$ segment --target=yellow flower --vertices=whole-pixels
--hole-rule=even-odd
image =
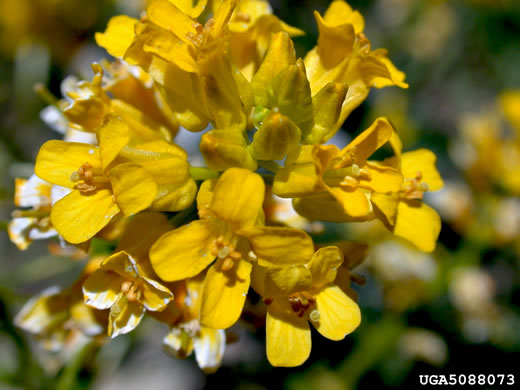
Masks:
[[[110,116],[98,135],[100,147],[86,144],[58,141],[49,141],[42,146],[37,157],[35,172],[41,178],[51,183],[71,189],[71,193],[54,204],[51,211],[51,223],[65,239],[72,243],[79,243],[88,240],[108,224],[112,218],[120,212],[127,216],[132,215],[148,208],[156,210],[173,211],[182,210],[191,204],[196,192],[196,185],[189,175],[186,153],[178,146],[161,141],[154,141],[131,147],[127,145],[129,138],[128,124],[118,118]]]
[[[81,286],[86,277],[90,274],[99,266],[100,258],[94,258],[88,263],[78,281],[68,288],[62,289],[55,286],[48,288],[28,301],[16,316],[13,322],[19,327],[35,335],[45,349],[56,351],[63,349],[69,341],[75,339],[74,334],[78,332],[90,337],[99,335],[105,331],[107,319],[105,313],[94,310],[84,304],[81,290]]]
[[[246,78],[249,82],[257,70],[267,50],[272,34],[283,31],[294,37],[303,35],[304,31],[288,25],[272,14],[272,8],[267,0],[242,0],[238,4],[228,24],[230,32],[229,37],[233,63]]]
[[[16,207],[24,208],[13,211],[11,220],[8,225],[8,234],[11,241],[21,250],[26,250],[33,240],[54,237],[59,233],[52,227],[50,220],[50,213],[52,200],[56,201],[56,195],[58,191],[54,191],[55,197],[52,196],[52,185],[49,183],[40,179],[36,175],[32,175],[29,179],[15,179],[15,188],[14,203]]]
[[[286,161],[286,166],[277,172],[275,178],[273,186],[273,193],[282,197],[295,197],[295,208],[302,215],[312,220],[325,220],[337,222],[351,220],[357,218],[369,218],[371,211],[369,199],[370,193],[376,192],[385,193],[399,191],[402,181],[402,177],[398,170],[367,160],[373,153],[392,138],[394,131],[392,127],[386,119],[380,117],[373,125],[358,136],[342,150],[333,145],[303,145],[296,156],[289,156]]]
[[[123,63],[108,63],[107,67],[111,73],[105,74],[101,65],[94,63],[92,67],[94,74],[92,82],[84,81],[78,81],[73,77],[66,78],[62,84],[62,90],[65,98],[57,103],[73,129],[96,133],[100,130],[107,116],[112,114],[121,117],[130,125],[129,132],[132,143],[140,143],[157,140],[171,140],[178,130],[177,121],[169,119],[172,113],[167,110],[164,99],[149,75],[135,66],[132,67]],[[112,98],[108,97],[108,93],[112,94]]]
[[[407,88],[404,74],[397,69],[386,56],[386,50],[382,49],[371,51],[370,42],[363,33],[364,27],[364,19],[357,11],[353,11],[351,7],[343,0],[334,0],[329,7],[323,17],[315,10],[315,16],[319,31],[318,45],[308,53],[304,60],[313,96],[330,83],[342,82],[348,84],[348,92],[342,106],[340,117],[321,142],[325,141],[334,135],[346,118],[367,96],[372,87],[380,88],[395,85],[403,88]]]
[[[219,179],[203,182],[197,198],[200,220],[194,221],[162,236],[151,249],[150,257],[153,268],[160,278],[167,281],[174,281],[192,277],[198,274],[216,259],[215,264],[210,267],[206,277],[202,296],[201,323],[206,326],[217,329],[226,329],[238,320],[248,292],[252,263],[256,262],[266,266],[288,264],[301,264],[309,258],[313,249],[312,240],[305,232],[289,228],[259,226],[263,217],[262,206],[264,198],[264,182],[260,176],[245,169],[232,168],[225,171]]]
[[[163,340],[163,344],[167,353],[175,357],[184,358],[195,352],[195,357],[199,367],[208,373],[215,372],[220,365],[224,353],[226,342],[226,335],[224,330],[220,329],[214,329],[201,325],[199,319],[205,273],[203,272],[195,277],[176,283],[176,288],[174,289],[175,299],[170,305],[174,305],[171,311],[178,314],[171,319],[166,321],[160,317],[162,313],[154,317],[167,323],[171,327],[170,331]]]
[[[421,250],[425,252],[430,252],[434,250],[441,227],[441,220],[437,212],[422,201],[425,191],[437,191],[443,187],[443,182],[435,166],[436,157],[434,153],[426,149],[420,149],[415,151],[403,153],[400,158],[394,157],[386,162],[395,166],[400,166],[400,170],[405,179],[399,192],[391,194],[372,194],[371,201],[376,215],[394,235],[401,237],[411,242]]]
[[[263,298],[267,306],[266,343],[268,360],[274,366],[294,367],[299,365],[306,361],[311,351],[311,332],[308,324],[309,320],[322,335],[332,340],[340,340],[357,328],[361,320],[360,310],[357,304],[338,287],[334,283],[337,271],[343,261],[343,253],[336,247],[324,247],[315,252],[307,264],[287,267],[271,268],[267,269],[255,266],[253,273],[253,287]]]
[[[144,275],[135,260],[126,252],[120,251],[104,260],[99,269],[89,276],[83,285],[83,296],[86,304],[100,310],[110,309],[108,335],[113,338],[120,334],[128,333],[137,327],[144,315],[145,310],[154,311],[160,311],[165,309],[169,302],[174,298],[170,290],[154,280]]]

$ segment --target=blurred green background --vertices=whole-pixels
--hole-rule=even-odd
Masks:
[[[223,367],[216,373],[208,376],[199,371],[193,359],[181,361],[168,358],[159,347],[165,330],[153,321],[145,321],[133,334],[117,338],[95,353],[88,350],[71,359],[45,353],[31,337],[14,327],[11,319],[30,297],[53,283],[65,286],[76,277],[82,266],[66,258],[48,254],[46,242],[35,242],[27,251],[19,252],[2,231],[0,235],[0,389],[141,389],[148,385],[156,389],[284,389],[417,388],[420,374],[519,374],[520,348],[520,196],[492,183],[482,186],[479,172],[471,172],[469,159],[487,161],[471,136],[474,128],[491,116],[498,119],[500,127],[511,127],[502,115],[497,100],[504,91],[520,89],[520,0],[350,0],[350,4],[366,17],[366,33],[374,48],[386,47],[393,62],[406,73],[410,89],[389,88],[372,91],[366,102],[350,115],[344,126],[344,134],[351,137],[366,127],[376,116],[389,116],[403,139],[406,150],[427,146],[438,155],[438,166],[447,184],[445,189],[427,199],[443,216],[443,227],[435,253],[426,255],[367,228],[334,227],[345,239],[370,239],[376,242],[364,264],[357,270],[368,282],[357,290],[363,317],[362,326],[342,342],[327,341],[315,332],[311,357],[303,366],[293,369],[271,368],[264,353],[265,329],[242,325],[233,329],[240,340],[227,348]],[[32,89],[40,81],[59,97],[59,83],[67,74],[89,77],[89,63],[108,56],[93,44],[93,33],[104,29],[110,16],[122,13],[138,16],[142,1],[106,0],[0,0],[0,222],[4,231],[11,214],[14,177],[28,177],[32,172],[34,159],[41,143],[58,136],[39,119],[39,112],[46,104]],[[314,8],[323,13],[329,1],[271,1],[275,13],[285,21],[306,31],[307,36],[294,39],[300,57],[315,45],[317,32],[313,17]]]

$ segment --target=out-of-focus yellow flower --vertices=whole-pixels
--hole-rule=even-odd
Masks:
[[[343,253],[336,247],[324,247],[315,252],[308,264],[286,267],[270,268],[254,267],[253,276],[253,287],[263,297],[267,307],[267,356],[271,365],[289,367],[301,365],[309,356],[311,349],[311,332],[308,324],[309,320],[322,335],[332,340],[340,340],[357,328],[361,320],[359,306],[334,283],[338,269],[343,261]]]
[[[75,342],[81,340],[73,335],[78,331],[86,336],[91,337],[99,335],[105,331],[107,319],[106,313],[94,310],[84,304],[81,291],[81,286],[83,282],[99,265],[101,258],[94,258],[88,263],[78,281],[68,288],[50,287],[28,301],[14,319],[15,324],[25,330],[35,335],[45,349],[52,351],[60,351],[71,341]]]
[[[353,11],[351,7],[343,0],[334,0],[329,7],[323,17],[315,10],[315,17],[318,25],[319,35],[317,46],[309,52],[305,58],[305,64],[313,96],[328,84],[332,82],[342,82],[348,84],[348,93],[343,103],[339,119],[333,126],[334,130],[330,131],[323,141],[331,137],[339,128],[346,118],[367,96],[371,87],[380,88],[394,85],[407,89],[407,85],[404,81],[405,75],[397,69],[387,57],[387,52],[383,49],[371,51],[370,43],[363,33],[364,25],[364,19],[357,11]]]
[[[169,289],[145,275],[136,262],[128,253],[121,251],[104,260],[99,269],[89,276],[83,285],[83,296],[86,304],[100,310],[110,309],[108,329],[108,335],[113,338],[120,334],[128,333],[137,327],[144,315],[145,310],[154,311],[163,311],[174,296]]]
[[[156,140],[171,140],[178,130],[178,123],[172,118],[163,98],[150,76],[139,68],[118,61],[105,64],[110,73],[106,76],[101,65],[94,63],[92,67],[94,74],[93,81],[78,81],[73,77],[66,78],[61,87],[64,98],[57,103],[72,128],[79,130],[96,133],[100,130],[108,115],[116,115],[124,119],[130,126],[131,143],[139,143]],[[108,97],[109,92],[113,98]]]
[[[421,250],[427,252],[433,252],[441,227],[441,218],[434,209],[425,204],[422,200],[425,192],[440,190],[443,186],[443,181],[435,166],[436,158],[434,153],[426,149],[420,149],[415,151],[403,153],[400,158],[396,157],[386,161],[391,165],[395,164],[400,165],[400,171],[405,179],[399,192],[388,194],[372,194],[371,199],[375,214],[394,235],[401,237],[411,242]]]
[[[347,221],[357,218],[369,218],[371,210],[369,199],[372,192],[388,193],[398,191],[403,180],[401,174],[396,169],[374,162],[368,161],[369,157],[378,149],[390,140],[394,132],[393,128],[385,118],[379,118],[373,125],[358,136],[342,150],[333,145],[303,145],[298,154],[289,156],[286,161],[286,166],[278,171],[274,179],[273,191],[276,195],[284,197],[295,197],[295,208],[302,215],[312,220]]]
[[[250,81],[260,65],[269,45],[272,34],[283,31],[294,37],[303,35],[304,31],[288,25],[272,14],[272,8],[267,0],[242,0],[238,4],[228,24],[228,27],[230,31],[229,38],[233,63],[247,79]],[[213,3],[219,3],[217,0]]]
[[[50,219],[50,214],[52,199],[52,185],[34,175],[27,180],[18,178],[15,181],[15,186],[14,205],[22,209],[15,210],[12,214],[12,219],[9,223],[8,228],[8,234],[11,241],[21,250],[26,250],[33,240],[53,237],[58,234],[51,224]]]
[[[156,210],[177,211],[188,207],[193,201],[196,191],[196,185],[189,175],[187,157],[186,153],[178,146],[161,141],[150,142],[131,147],[127,145],[130,138],[128,124],[116,117],[110,117],[98,133],[100,146],[60,141],[49,141],[43,145],[37,157],[35,171],[38,176],[51,183],[71,189],[72,192],[54,204],[51,211],[51,223],[65,239],[72,243],[80,243],[89,239],[103,228],[120,212],[128,216],[149,208]]]
[[[192,277],[198,274],[217,258],[216,263],[209,269],[206,277],[202,296],[201,323],[214,329],[226,329],[235,323],[238,319],[245,301],[250,282],[250,275],[253,261],[265,266],[279,266],[285,264],[302,264],[310,257],[313,249],[312,240],[305,232],[289,228],[259,226],[263,218],[262,207],[264,196],[264,183],[260,176],[247,170],[236,168],[230,168],[218,180],[204,181],[197,198],[200,220],[194,221],[162,236],[151,249],[150,258],[155,271],[160,278],[167,281],[174,281]]]
[[[165,336],[163,343],[166,352],[178,358],[184,358],[195,352],[195,358],[200,368],[209,373],[216,371],[221,363],[225,348],[226,342],[226,335],[224,330],[209,328],[200,324],[199,318],[202,299],[203,285],[205,274],[204,272],[195,277],[176,283],[176,288],[174,289],[175,299],[170,305],[174,305],[174,311],[179,314],[175,316],[173,320],[165,321],[171,328],[170,332]],[[162,321],[162,312],[154,317]]]

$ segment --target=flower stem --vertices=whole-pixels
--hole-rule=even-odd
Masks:
[[[197,181],[200,181],[219,177],[220,173],[211,169],[202,167],[192,167],[192,166],[189,168],[189,172],[193,179]]]

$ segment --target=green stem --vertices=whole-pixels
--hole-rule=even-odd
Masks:
[[[83,367],[84,367],[86,362],[91,359],[99,347],[97,342],[93,341],[86,345],[80,350],[76,354],[73,359],[69,364],[67,364],[59,378],[58,382],[55,388],[57,390],[67,390],[71,389],[76,388],[75,384],[76,384],[78,374]]]
[[[193,179],[197,181],[200,181],[214,178],[218,178],[220,174],[219,172],[212,170],[208,168],[198,167],[190,167],[189,172]]]

